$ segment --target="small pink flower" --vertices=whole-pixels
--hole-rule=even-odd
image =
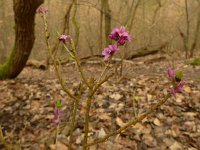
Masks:
[[[37,11],[39,14],[46,14],[48,11],[48,9],[44,7],[40,6]]]
[[[169,77],[175,79],[175,75],[176,76],[174,71],[172,70],[174,69],[169,68],[167,71]]]
[[[169,92],[171,93],[169,94],[175,95],[177,93],[175,89],[173,88],[172,89],[171,88]]]
[[[54,120],[53,121],[56,126],[60,123],[60,117],[61,117],[63,113],[59,108],[55,107],[54,110]]]
[[[182,93],[183,92],[183,88],[185,84],[185,82],[181,80],[176,87],[176,89],[175,89],[177,93]]]
[[[185,84],[185,81],[182,80],[182,75],[183,77],[182,72],[175,73],[173,70],[174,69],[169,68],[167,71],[167,73],[170,79],[171,78],[174,80],[171,80],[173,84],[173,88],[172,88],[169,90],[170,94],[174,95],[174,94],[178,93],[182,93],[183,92],[183,88]]]
[[[66,35],[62,34],[59,38],[59,40],[63,42],[64,43],[69,42],[71,39],[72,38],[68,35]]]
[[[105,60],[106,60],[110,57],[115,53],[119,51],[118,47],[115,45],[110,45],[104,49],[102,53],[102,55],[103,55]]]
[[[114,28],[109,36],[110,38],[116,41],[120,40],[119,39],[119,35],[118,32],[119,34],[119,29],[118,28]]]
[[[124,45],[126,42],[127,41],[131,41],[131,38],[128,32],[126,31],[124,26],[119,27],[121,28],[114,28],[110,35],[109,36],[110,38],[116,41],[117,41],[118,46]]]
[[[185,84],[185,82],[181,80],[176,86],[175,88],[170,89],[170,93],[174,95],[174,94],[178,93],[182,93],[183,92],[183,88]]]

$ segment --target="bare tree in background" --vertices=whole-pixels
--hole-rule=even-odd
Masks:
[[[191,45],[190,52],[190,57],[193,57],[194,55],[194,49],[196,48],[199,37],[200,31],[200,1],[198,0],[198,17],[197,15],[198,18],[196,24],[196,28],[194,32],[194,37],[193,41]]]
[[[74,0],[67,6],[66,10],[63,23],[61,33],[62,34],[66,33],[69,34],[70,28],[70,16],[71,12],[74,2]],[[53,52],[51,53],[54,53],[58,47],[60,42],[58,41],[60,40],[56,40],[53,46],[51,51]],[[47,62],[50,63],[50,58],[47,57]],[[48,2],[50,2],[49,0]]]
[[[103,7],[101,7],[104,13],[103,18],[104,16],[104,20],[105,26],[104,25],[105,31],[106,46],[107,45],[111,44],[110,43],[110,42],[109,38],[107,38],[111,30],[111,11],[109,5],[109,0],[101,0],[101,6]]]
[[[189,16],[188,7],[188,0],[185,0],[185,6],[186,20],[186,30],[185,41],[184,45],[185,51],[185,57],[188,58],[189,44],[189,40],[190,26]]]
[[[102,36],[103,30],[103,14],[104,16],[103,9],[103,0],[101,0],[101,5],[100,18],[100,35],[99,39],[100,43],[100,49],[104,48],[103,47],[103,34]]]
[[[75,47],[79,46],[78,45],[80,32],[80,25],[77,18],[78,5],[77,0],[73,0],[73,5],[71,6],[73,6],[72,21],[75,31]]]
[[[45,1],[43,0],[13,0],[13,5],[15,21],[15,42],[14,47],[9,57],[6,62],[2,65],[0,67],[0,79],[9,78],[14,78],[19,75],[20,71],[21,72],[25,65],[28,59],[32,49],[34,42],[35,38],[34,33],[34,22],[35,18],[36,10],[40,4],[41,4]]]
[[[141,0],[136,0],[138,1],[133,0],[132,3],[130,14],[128,15],[126,24],[128,24],[129,30],[130,33],[132,30],[133,25],[136,14],[136,13],[141,2]],[[128,21],[130,20],[130,22]],[[129,22],[129,25],[128,23]]]
[[[153,14],[151,26],[153,27],[155,25],[157,17],[159,13],[159,12],[163,6],[162,5],[161,0],[156,0],[156,4],[157,2],[156,6],[157,5],[154,11],[154,14]],[[151,44],[153,39],[154,35],[153,33],[150,33],[149,42],[148,44]]]
[[[6,54],[5,50],[7,50],[6,38],[4,36],[5,31],[3,30],[1,30],[0,33],[0,47],[1,59],[2,59],[4,60],[6,56],[4,55]],[[5,1],[1,0],[0,2],[1,10],[0,8],[0,13],[2,20],[0,20],[0,28],[6,29],[4,27],[6,26],[6,22],[5,9]],[[1,64],[1,60],[0,62]]]
[[[185,57],[186,59],[190,57],[193,57],[194,55],[194,49],[196,48],[199,37],[200,31],[200,1],[198,0],[197,0],[198,2],[198,10],[197,21],[195,27],[194,33],[193,34],[193,38],[191,38],[192,34],[190,28],[191,30],[189,15],[188,4],[188,0],[183,1],[185,2],[185,6],[186,22],[186,33],[184,33],[179,29],[180,34],[183,40],[184,49],[185,53]]]

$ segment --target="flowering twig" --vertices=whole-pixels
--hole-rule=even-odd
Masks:
[[[183,75],[184,74],[180,71],[176,73],[175,73],[173,69],[169,68],[167,71],[169,79],[170,78],[173,85],[173,88],[170,89],[170,93],[174,95],[174,94],[178,93],[182,93],[183,91],[183,86],[185,85],[185,81],[182,80]]]

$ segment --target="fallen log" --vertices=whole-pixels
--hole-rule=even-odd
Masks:
[[[135,51],[134,54],[132,54],[124,59],[123,61],[129,63],[134,63],[130,61],[135,58],[142,57],[149,55],[152,55],[157,53],[163,51],[163,50],[168,44],[168,42],[164,43],[160,46],[152,48],[153,47],[143,47],[132,51]],[[91,63],[96,64],[102,63],[103,57],[102,55],[91,55],[93,56],[88,56],[81,58],[80,57],[81,64],[87,63]],[[29,60],[26,65],[27,66],[33,67],[38,69],[45,70],[47,69],[47,67],[44,62],[42,62],[34,60]],[[59,63],[62,65],[68,64],[66,65],[69,66],[74,64],[76,63],[69,60],[64,60]],[[113,58],[112,60],[115,62],[117,62],[121,61],[121,58]],[[162,59],[164,59],[163,57]],[[50,64],[52,64],[51,62]]]
[[[133,58],[143,57],[148,55],[152,55],[157,53],[163,51],[163,49],[169,44],[167,42],[163,44],[162,45],[157,47],[151,48],[146,47],[140,48],[137,50],[132,50],[135,51],[135,52],[127,57],[125,58],[128,60],[135,59]]]

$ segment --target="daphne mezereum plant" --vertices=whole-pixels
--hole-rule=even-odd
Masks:
[[[95,139],[91,142],[88,142],[89,133],[90,111],[94,96],[96,92],[102,84],[109,80],[114,74],[117,65],[110,65],[112,58],[116,53],[120,51],[120,47],[131,41],[130,34],[126,30],[126,29],[123,25],[119,28],[114,28],[112,32],[110,33],[109,38],[115,41],[115,44],[109,45],[101,52],[104,57],[105,67],[102,72],[98,78],[91,77],[89,78],[87,77],[81,64],[79,55],[78,55],[76,47],[71,36],[64,34],[60,35],[58,39],[63,45],[66,51],[75,63],[77,69],[80,74],[81,81],[77,89],[76,94],[73,94],[68,86],[64,82],[63,77],[61,73],[61,65],[57,57],[56,53],[52,54],[49,47],[49,41],[48,43],[49,38],[48,34],[46,21],[44,21],[45,25],[46,41],[50,56],[54,63],[55,72],[60,83],[62,88],[73,101],[70,123],[69,147],[67,148],[72,149],[72,145],[74,141],[73,137],[73,133],[76,125],[76,116],[78,111],[81,111],[78,109],[79,104],[83,98],[83,90],[85,91],[87,96],[86,101],[86,111],[84,117],[84,138],[82,142],[84,150],[88,149],[90,146],[101,143],[105,141],[110,137],[118,134],[129,127],[141,121],[150,114],[156,110],[168,100],[169,98],[177,93],[183,93],[183,87],[185,83],[182,78],[183,76],[181,72],[175,73],[170,67],[167,71],[167,73],[172,85],[169,89],[168,93],[165,97],[160,100],[148,110],[144,113],[135,118],[135,116],[123,126],[116,130],[108,133],[103,137]],[[59,130],[60,118],[60,108],[61,104],[57,100],[56,105],[54,112],[54,123],[56,126],[57,130]],[[47,9],[39,8],[38,13],[42,12],[44,16]]]

